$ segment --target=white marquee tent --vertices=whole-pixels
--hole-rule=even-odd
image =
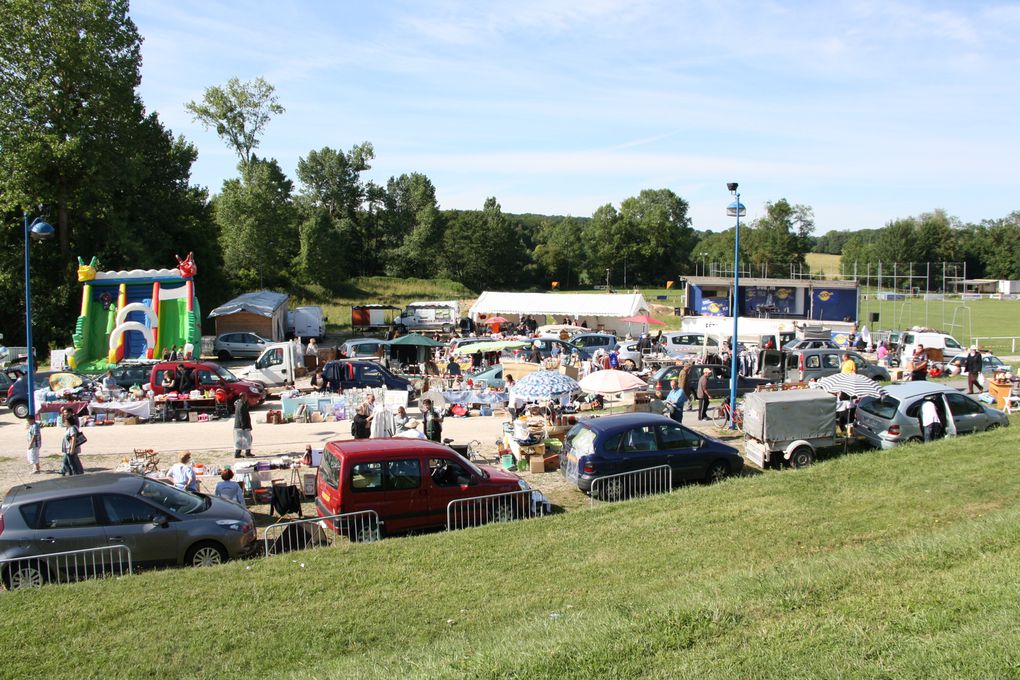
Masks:
[[[498,315],[517,321],[526,314],[538,319],[540,326],[545,322],[544,316],[550,316],[557,322],[566,317],[578,325],[584,320],[592,331],[604,326],[605,330],[626,331],[627,324],[617,321],[621,318],[648,313],[651,307],[640,293],[626,294],[594,293],[582,294],[529,293],[484,291],[469,310],[470,317],[477,322]]]

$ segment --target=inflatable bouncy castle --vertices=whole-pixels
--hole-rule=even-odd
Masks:
[[[193,280],[198,271],[191,253],[184,259],[178,257],[178,267],[171,269],[116,271],[97,271],[96,257],[87,265],[79,258],[78,279],[83,285],[81,310],[73,336],[73,350],[68,356],[69,365],[75,370],[91,373],[99,372],[126,359],[159,359],[164,350],[175,346],[179,349],[200,347],[200,313]]]

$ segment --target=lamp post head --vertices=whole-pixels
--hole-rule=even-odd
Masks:
[[[728,189],[732,194],[736,192],[738,188],[738,183],[734,182],[730,182],[726,184]]]
[[[731,217],[741,216],[742,217],[746,215],[746,210],[744,205],[738,201],[735,201],[727,207],[727,215]]]
[[[44,240],[53,237],[55,233],[54,227],[47,222],[37,219],[32,224],[30,228],[30,234],[33,240]]]

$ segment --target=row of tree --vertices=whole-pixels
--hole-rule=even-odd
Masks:
[[[196,147],[164,127],[156,114],[146,112],[139,96],[141,38],[128,13],[127,0],[79,0],[74,3],[4,0],[0,21],[0,203],[0,330],[15,339],[23,333],[22,217],[43,215],[57,226],[58,243],[34,247],[31,267],[39,344],[66,344],[77,312],[75,257],[97,255],[105,269],[172,267],[175,255],[193,251],[200,268],[199,295],[206,311],[237,292],[260,287],[332,291],[354,276],[446,277],[472,288],[547,289],[553,280],[565,288],[602,284],[608,277],[613,287],[661,283],[692,272],[697,261],[732,262],[733,229],[720,233],[694,231],[685,200],[668,189],[649,189],[581,218],[506,214],[493,196],[477,210],[442,210],[434,186],[426,175],[412,171],[379,184],[365,179],[376,153],[368,141],[344,151],[327,147],[308,152],[299,162],[294,183],[275,160],[257,156],[259,141],[274,116],[285,114],[272,85],[261,79],[208,88],[201,101],[186,105],[195,118],[216,131],[238,155],[238,176],[225,181],[215,197],[190,182]],[[798,266],[812,248],[843,253],[845,261],[966,259],[974,262],[973,275],[1020,277],[1020,213],[979,225],[961,225],[941,212],[894,222],[879,231],[833,232],[814,240],[811,208],[781,199],[767,204],[765,216],[741,226],[742,261]]]

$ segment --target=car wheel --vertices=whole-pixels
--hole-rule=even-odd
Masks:
[[[24,419],[28,417],[28,407],[27,402],[18,401],[11,405],[11,409],[15,416],[20,419]]]
[[[516,514],[512,505],[503,503],[493,509],[490,514],[490,522],[508,522],[514,520]]]
[[[39,561],[19,562],[16,566],[9,566],[4,570],[3,579],[4,586],[10,591],[31,588],[41,587],[47,580],[45,569]]]
[[[381,525],[375,522],[359,522],[357,527],[348,530],[348,538],[353,543],[369,543],[378,541],[383,538],[383,531]]]
[[[907,443],[912,444],[920,444],[924,443],[923,437],[917,436],[913,436],[907,439]]]
[[[628,359],[623,362],[623,369],[627,371],[632,372],[637,369],[636,363],[632,360]]]
[[[227,555],[225,549],[219,544],[212,542],[201,542],[190,548],[185,558],[185,564],[189,566],[198,567],[216,566],[227,561]]]
[[[706,481],[711,484],[719,482],[725,479],[729,474],[729,468],[726,462],[722,460],[714,462],[708,469],[706,477]]]
[[[790,458],[790,463],[793,468],[803,468],[812,464],[814,460],[814,453],[810,447],[806,446],[800,446],[794,450]]]
[[[225,350],[221,350],[217,353],[217,357],[219,361],[225,361],[230,360],[231,356],[229,352]]]
[[[991,423],[985,428],[985,432],[996,430],[1002,426],[998,423]]]
[[[624,496],[624,485],[621,479],[613,479],[600,486],[600,489],[597,498],[602,501],[613,502],[622,500]]]

